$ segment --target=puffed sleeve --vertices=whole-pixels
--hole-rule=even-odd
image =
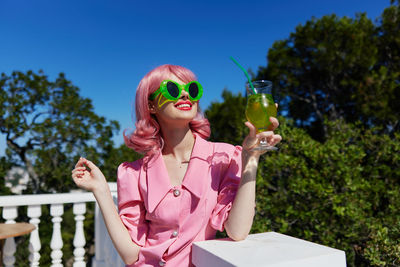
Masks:
[[[139,190],[139,182],[138,180],[140,168],[140,164],[137,164],[138,162],[132,163],[122,163],[118,168],[117,177],[118,205],[119,214],[122,221],[128,230],[133,241],[140,246],[144,246],[145,244],[148,226],[145,217],[145,210],[144,203]]]
[[[235,146],[233,152],[229,158],[226,158],[227,169],[220,174],[223,176],[220,184],[218,196],[216,205],[212,213],[210,223],[215,230],[222,231],[224,230],[224,224],[227,219],[237,192],[240,182],[241,173],[242,165],[241,155],[242,149],[240,146]]]

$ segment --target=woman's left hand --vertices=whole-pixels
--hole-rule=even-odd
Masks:
[[[269,127],[269,131],[265,131],[257,134],[257,132],[255,126],[248,121],[244,124],[249,128],[249,132],[248,136],[244,139],[242,146],[244,151],[246,151],[250,154],[259,155],[266,153],[266,151],[252,150],[255,147],[259,144],[260,140],[266,141],[267,145],[270,146],[274,146],[279,143],[282,139],[283,138],[279,135],[274,133],[274,131],[279,125],[279,121],[275,118],[270,116],[270,120],[271,124]]]

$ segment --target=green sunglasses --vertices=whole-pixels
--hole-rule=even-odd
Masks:
[[[163,80],[160,85],[159,89],[150,95],[149,98],[150,100],[154,100],[160,93],[166,98],[170,100],[174,101],[178,100],[181,96],[182,89],[189,93],[189,99],[193,101],[197,101],[201,98],[203,93],[203,89],[200,83],[196,81],[192,81],[184,85],[178,84],[177,82],[170,80]]]

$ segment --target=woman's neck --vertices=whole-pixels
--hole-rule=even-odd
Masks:
[[[179,161],[188,161],[190,157],[194,144],[195,138],[190,128],[189,127],[177,128],[166,127],[162,127],[163,130],[162,133],[164,141],[164,146],[162,152],[163,156],[171,156],[175,158]]]

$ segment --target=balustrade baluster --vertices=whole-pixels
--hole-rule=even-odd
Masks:
[[[14,255],[16,251],[16,246],[15,241],[13,237],[6,239],[3,250],[3,260],[2,258],[5,267],[13,267],[15,262],[15,258]],[[4,207],[3,210],[3,218],[7,221],[4,223],[8,224],[12,224],[15,223],[15,218],[18,216],[17,207],[11,206],[13,207]]]
[[[76,226],[75,234],[73,242],[74,248],[75,246],[74,253],[73,251],[75,257],[73,267],[84,267],[87,265],[86,264],[84,260],[85,251],[84,247],[86,243],[84,233],[83,221],[85,218],[83,214],[85,214],[86,210],[86,203],[75,203],[73,206],[73,212],[75,216]]]
[[[51,254],[52,262],[52,263],[51,267],[63,267],[62,262],[62,255],[63,255],[62,251],[63,243],[61,233],[61,223],[62,219],[61,216],[62,216],[64,212],[64,208],[63,204],[52,204],[50,207],[50,213],[52,217],[53,227],[52,239],[51,240],[50,246],[52,250]]]
[[[41,205],[31,205],[33,206],[28,206],[28,217],[30,218],[29,222],[34,225],[35,225],[36,229],[32,231],[30,235],[29,248],[30,253],[29,260],[31,264],[30,267],[39,266],[40,254],[39,252],[41,248],[41,244],[39,234],[39,227],[41,212]]]

